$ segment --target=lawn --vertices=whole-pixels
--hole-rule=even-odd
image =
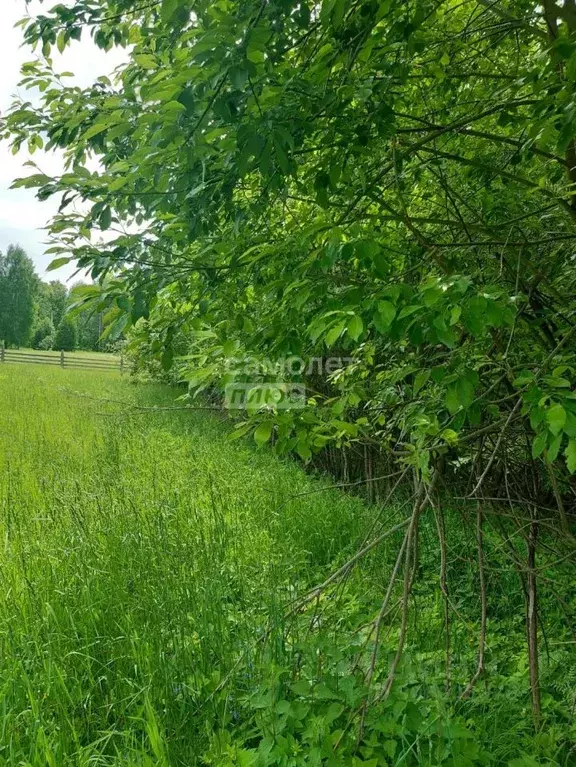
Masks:
[[[230,428],[218,412],[182,410],[175,391],[152,384],[134,384],[116,374],[8,364],[0,369],[0,582],[0,764],[38,767],[248,765],[454,765],[507,765],[530,756],[514,765],[570,764],[568,698],[572,682],[566,634],[558,633],[542,671],[549,716],[549,728],[536,741],[531,728],[521,605],[508,598],[514,568],[506,569],[487,545],[487,558],[498,572],[488,580],[491,603],[500,605],[491,615],[487,680],[467,704],[444,696],[443,610],[437,586],[438,562],[423,553],[408,644],[391,695],[367,708],[363,738],[358,742],[358,719],[365,693],[365,671],[374,647],[367,626],[378,610],[402,534],[389,536],[341,582],[298,610],[294,601],[348,560],[368,534],[388,529],[406,513],[399,498],[392,507],[368,507],[359,499],[328,488],[328,482],[245,441],[229,441]],[[476,605],[467,612],[468,575],[454,566],[452,596],[463,622],[454,621],[452,684],[463,688],[475,668]],[[398,642],[398,602],[393,601],[372,685],[381,685]],[[465,537],[447,543],[463,557],[475,550]],[[423,528],[423,552],[434,525]]]

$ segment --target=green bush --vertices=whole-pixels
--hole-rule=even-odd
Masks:
[[[53,348],[59,351],[74,351],[77,347],[77,340],[78,336],[76,323],[70,317],[64,317],[58,327],[55,338]]]
[[[39,343],[38,346],[34,347],[40,350],[53,350],[54,346],[55,339],[53,334],[49,334],[42,339]]]
[[[46,338],[50,338],[52,343],[55,330],[53,323],[49,318],[42,318],[34,330],[32,341],[32,345],[33,349],[52,348],[41,345]]]

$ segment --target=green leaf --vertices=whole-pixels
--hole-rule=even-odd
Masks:
[[[268,442],[272,434],[273,426],[273,421],[269,420],[260,423],[254,432],[254,438],[257,444],[261,446]]]
[[[556,436],[563,428],[566,422],[566,412],[564,408],[561,404],[557,403],[547,409],[546,414],[546,418],[548,422],[550,430]]]
[[[136,54],[134,57],[135,62],[141,67],[145,69],[155,69],[158,67],[158,63],[156,59],[153,55],[149,54]]]
[[[315,686],[313,693],[313,697],[322,700],[339,699],[341,696],[328,687],[326,683],[322,682]]]
[[[358,315],[354,315],[349,321],[347,331],[349,336],[354,340],[358,339],[362,333],[364,328],[362,318]]]
[[[540,425],[544,421],[545,415],[545,410],[540,407],[535,407],[530,410],[530,424],[532,428],[536,431]]]
[[[344,706],[340,703],[334,702],[328,708],[325,714],[325,719],[328,724],[332,724],[345,710]]]
[[[136,292],[134,295],[134,302],[131,311],[131,320],[134,325],[143,316],[146,320],[149,316],[149,308],[148,303],[144,295],[140,292]]]
[[[109,123],[103,122],[105,123],[99,123],[92,126],[81,136],[86,141],[105,131],[110,127]]]
[[[106,206],[101,213],[99,217],[99,225],[102,230],[107,230],[111,226],[112,218],[112,213],[110,207]]]
[[[533,441],[532,446],[532,456],[534,459],[541,455],[546,447],[548,434],[546,431],[543,431],[538,434]]]
[[[60,257],[51,261],[45,271],[52,271],[57,269],[64,265],[68,264],[72,260],[71,257]]]
[[[300,679],[290,685],[293,692],[297,695],[301,696],[306,695],[310,692],[311,684],[308,680],[304,679]]]
[[[549,445],[546,455],[548,460],[552,463],[555,461],[558,455],[564,435],[561,431],[557,436],[553,438]]]
[[[275,126],[275,133],[278,135],[282,142],[292,150],[294,150],[295,145],[294,142],[294,138],[285,126],[280,124]]]
[[[445,400],[446,406],[450,414],[453,415],[458,411],[462,403],[461,402],[459,391],[457,385],[452,384],[447,390]]]
[[[570,388],[571,384],[569,380],[565,378],[556,376],[546,376],[543,381],[548,385],[554,388]]]
[[[131,302],[128,296],[124,295],[116,296],[116,302],[118,306],[122,311],[127,312],[131,312]]]
[[[437,317],[433,322],[437,337],[439,341],[451,349],[455,347],[455,336],[452,330],[447,326],[443,317]]]
[[[569,410],[567,410],[566,415],[567,415],[566,422],[563,428],[564,432],[571,438],[576,438],[576,415]]]
[[[474,398],[474,392],[475,386],[474,382],[475,378],[473,371],[467,371],[467,373],[460,377],[457,383],[458,393],[460,402],[464,407],[468,407],[472,402]]]
[[[425,369],[427,370],[422,370],[417,373],[414,378],[413,390],[415,396],[422,388],[426,384],[430,377],[431,373],[431,369]]]
[[[232,432],[227,437],[229,441],[233,441],[241,438],[247,434],[251,427],[251,424],[243,424],[239,426]]]
[[[162,0],[161,13],[162,20],[166,22],[170,20],[176,9],[178,4],[178,0]]]
[[[48,176],[44,174],[33,174],[33,175],[18,179],[13,182],[12,183],[10,188],[14,189],[21,188],[29,188],[38,187],[49,183],[52,179]]]
[[[448,444],[453,445],[458,442],[458,434],[455,430],[451,429],[444,429],[441,434],[441,436]]]
[[[379,301],[377,306],[380,317],[383,323],[388,326],[391,324],[395,317],[396,313],[396,307],[390,301],[382,300],[384,301]]]
[[[564,453],[565,454],[567,467],[570,473],[572,474],[576,472],[576,439],[570,439]]]
[[[320,12],[320,18],[322,25],[326,27],[330,25],[335,29],[341,25],[343,20],[346,8],[346,0],[323,0]]]
[[[299,440],[296,446],[296,450],[299,456],[304,460],[308,460],[312,455],[310,447],[308,443],[304,440]]]
[[[535,374],[528,370],[523,370],[513,382],[513,385],[518,388],[533,382],[535,378]]]
[[[327,347],[329,347],[333,345],[343,332],[345,328],[345,322],[339,322],[330,329],[326,335],[324,340]]]
[[[57,37],[57,47],[59,52],[62,53],[66,47],[66,41],[67,43],[66,35],[64,31],[65,30],[61,30]]]
[[[109,184],[108,189],[110,191],[117,191],[123,187],[128,183],[128,176],[120,176],[116,178]]]
[[[162,106],[163,111],[170,112],[176,112],[180,113],[186,111],[186,106],[177,100],[170,100],[163,103]]]
[[[340,27],[343,21],[346,9],[346,4],[347,0],[335,0],[332,10],[332,26],[336,29]]]
[[[180,93],[178,97],[178,102],[183,104],[188,114],[193,114],[196,101],[194,91],[192,87],[188,87],[183,89]]]
[[[423,308],[419,305],[411,305],[403,308],[400,312],[397,319],[401,320],[413,314]]]
[[[102,335],[103,338],[108,338],[111,340],[117,340],[122,334],[122,333],[128,324],[129,318],[126,314],[122,314],[110,325],[106,329]]]
[[[374,325],[380,334],[387,334],[396,314],[396,308],[393,303],[386,300],[380,300],[377,305],[377,310],[374,315],[373,320]]]
[[[290,165],[289,160],[280,142],[275,139],[274,142],[275,153],[278,164],[283,175],[289,175],[290,169]]]

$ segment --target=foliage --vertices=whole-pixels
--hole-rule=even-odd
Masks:
[[[575,314],[574,239],[576,164],[576,17],[572,2],[524,0],[321,0],[197,0],[139,3],[134,0],[75,0],[22,23],[24,39],[42,55],[23,66],[23,85],[41,93],[39,102],[17,100],[1,126],[14,147],[63,151],[67,165],[61,177],[48,177],[38,168],[13,186],[37,189],[39,200],[58,194],[62,203],[51,225],[53,269],[73,261],[96,281],[80,289],[73,308],[106,313],[105,339],[113,342],[129,334],[138,366],[187,383],[189,398],[237,383],[250,390],[262,383],[306,385],[305,408],[263,407],[249,396],[246,414],[233,434],[310,462],[335,450],[360,455],[366,467],[371,450],[416,488],[401,567],[405,589],[398,602],[404,630],[413,587],[418,588],[420,522],[425,512],[434,509],[448,661],[451,620],[463,609],[454,605],[447,586],[449,528],[441,522],[440,490],[467,497],[461,518],[473,527],[477,550],[466,559],[471,584],[461,601],[481,607],[475,686],[486,674],[488,608],[484,556],[486,516],[498,508],[499,544],[517,568],[516,613],[525,601],[529,677],[536,730],[547,706],[539,690],[539,591],[546,578],[567,577],[560,565],[574,557],[574,475],[576,471]],[[103,77],[81,90],[55,71],[51,54],[89,34],[102,49],[123,45],[127,57],[114,79]],[[410,649],[405,630],[398,635],[398,659]],[[559,597],[564,603],[572,585],[563,579]]]
[[[46,351],[54,349],[55,340],[55,336],[52,332],[51,334],[44,336],[38,344],[37,348],[41,350],[46,350]]]
[[[77,326],[75,320],[65,315],[56,331],[53,348],[59,351],[73,351],[77,348],[78,336]]]
[[[64,284],[58,281],[53,280],[48,283],[42,283],[47,294],[50,308],[51,317],[54,327],[58,327],[62,320],[67,308],[68,300],[68,290]]]
[[[0,254],[0,340],[9,346],[25,346],[30,339],[34,318],[34,302],[38,288],[38,280],[31,260],[20,247],[10,245],[5,255]]]
[[[63,192],[63,203],[53,223],[55,267],[74,259],[104,285],[82,299],[97,307],[111,306],[111,339],[150,315],[145,331],[165,369],[173,363],[175,337],[183,332],[196,355],[184,375],[194,384],[222,381],[222,364],[229,356],[262,358],[348,356],[356,362],[324,382],[305,412],[274,417],[277,450],[297,450],[304,458],[332,443],[365,438],[394,449],[426,475],[443,454],[458,468],[474,459],[481,436],[507,429],[505,444],[521,451],[527,433],[535,457],[556,465],[561,473],[576,470],[576,407],[573,396],[573,202],[572,193],[574,18],[551,0],[545,3],[547,22],[535,1],[451,3],[396,0],[325,0],[318,7],[304,0],[194,3],[171,0],[150,4],[79,1],[24,23],[25,41],[42,46],[42,58],[23,67],[23,84],[43,92],[40,107],[17,101],[4,124],[14,145],[64,150],[70,167],[62,177],[52,179],[38,172],[14,185],[38,188],[39,199]],[[85,90],[66,86],[54,71],[50,54],[89,33],[100,47],[130,46],[116,84],[104,77]],[[138,225],[138,234],[118,234],[106,246],[89,243],[93,233],[110,230],[117,221]],[[75,199],[90,202],[87,214],[68,208]],[[87,167],[93,155],[102,163],[98,172]]]
[[[40,319],[37,317],[35,322],[34,333],[32,340],[32,347],[35,349],[48,348],[46,339],[53,337],[55,330],[52,320],[47,317]]]
[[[486,548],[492,623],[487,676],[470,701],[458,700],[475,663],[473,641],[478,626],[472,584],[463,561],[474,552],[465,526],[448,525],[451,583],[459,614],[453,625],[452,701],[446,695],[443,649],[437,646],[444,618],[437,592],[438,553],[433,546],[422,546],[421,574],[415,592],[414,630],[395,686],[386,700],[371,700],[358,746],[359,708],[368,693],[364,677],[374,645],[368,633],[400,541],[398,535],[371,552],[343,582],[301,610],[291,610],[295,602],[354,552],[369,530],[403,517],[403,505],[371,507],[252,444],[227,439],[228,427],[206,411],[164,409],[180,407],[174,391],[159,386],[131,384],[116,374],[11,364],[0,371],[0,401],[5,405],[0,438],[0,519],[4,540],[0,558],[0,581],[5,596],[0,605],[2,750],[7,764],[127,767],[162,765],[197,767],[334,764],[388,766],[515,767],[533,765],[570,767],[576,733],[571,716],[574,678],[569,629],[564,625],[552,584],[543,586],[542,619],[550,626],[550,657],[542,666],[545,726],[535,735],[524,715],[529,701],[521,599],[511,587],[518,575],[494,534],[487,535]],[[388,674],[388,658],[395,650],[400,623],[396,611],[387,616],[383,655],[373,682]],[[433,517],[423,519],[423,543],[432,537]],[[566,608],[573,613],[576,597],[574,576]],[[522,535],[510,525],[510,540],[521,547]]]
[[[94,351],[100,350],[100,341],[102,321],[102,315],[89,312],[83,312],[77,316],[78,338],[78,348]]]
[[[78,347],[81,349],[95,351],[103,350],[104,343],[100,339],[106,328],[103,313],[90,310],[84,311],[76,311],[75,316],[77,321],[78,333]],[[86,283],[78,282],[73,285],[70,292],[69,300],[69,304],[73,306],[85,287],[90,288]]]
[[[35,305],[35,312],[33,328],[32,343],[33,348],[51,349],[55,330],[60,323],[65,312],[68,299],[68,292],[66,286],[57,281],[39,282]]]
[[[39,339],[48,334],[54,335],[54,327],[58,328],[62,321],[66,312],[73,309],[74,323],[77,328],[77,348],[89,351],[97,351],[104,350],[104,345],[100,338],[107,328],[104,313],[78,307],[74,310],[77,298],[82,292],[83,288],[91,289],[86,283],[78,282],[69,290],[61,283],[57,281],[52,281],[48,283],[40,282],[40,287],[35,324],[35,343],[39,343]],[[53,323],[51,332],[47,330],[49,323]]]

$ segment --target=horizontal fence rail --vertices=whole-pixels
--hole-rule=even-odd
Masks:
[[[0,345],[0,363],[38,364],[42,364],[67,368],[93,370],[115,370],[123,372],[125,368],[123,357],[104,357],[82,356],[76,353],[47,353],[43,354],[36,351],[25,351],[17,349],[6,349]]]

